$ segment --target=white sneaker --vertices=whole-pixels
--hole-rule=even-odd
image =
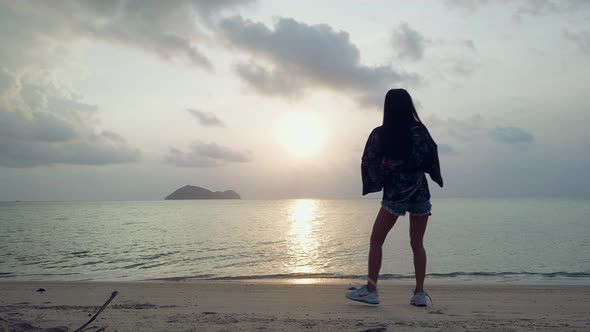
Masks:
[[[413,295],[413,296],[410,301],[410,304],[420,307],[426,307],[427,305],[427,297],[432,303],[432,300],[428,293],[424,291],[422,291]]]
[[[372,292],[368,290],[366,284],[358,288],[351,288],[346,292],[345,296],[349,299],[354,301],[361,302],[369,304],[379,304],[379,298],[377,290],[372,291]]]

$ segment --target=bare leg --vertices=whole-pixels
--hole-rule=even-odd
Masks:
[[[374,223],[370,240],[370,246],[368,262],[368,282],[367,286],[370,292],[376,289],[382,261],[382,246],[387,235],[394,225],[398,217],[391,214],[382,208],[381,207]]]
[[[410,215],[410,240],[413,253],[414,264],[416,283],[415,294],[423,290],[426,268],[427,258],[425,249],[423,245],[423,239],[429,215],[423,216],[416,216]]]

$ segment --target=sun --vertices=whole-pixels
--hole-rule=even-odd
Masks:
[[[319,148],[321,141],[321,131],[316,120],[311,115],[300,114],[302,115],[292,115],[283,125],[280,134],[281,138],[280,140],[287,150],[290,155],[297,158],[305,158],[310,157],[318,153]]]

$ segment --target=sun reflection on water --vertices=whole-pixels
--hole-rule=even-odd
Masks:
[[[313,265],[316,263],[319,256],[318,252],[319,244],[314,233],[314,224],[318,222],[318,201],[310,199],[302,199],[300,200],[295,200],[290,207],[290,218],[291,226],[289,234],[289,255],[291,259],[287,267],[290,273],[302,274],[319,272],[317,266]]]
[[[318,281],[318,279],[312,278],[296,278],[298,279],[293,279],[289,282],[292,284],[301,285],[307,285],[320,283]]]

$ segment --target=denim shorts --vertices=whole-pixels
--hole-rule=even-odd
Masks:
[[[394,202],[382,200],[381,203],[382,208],[391,214],[397,216],[404,216],[406,213],[406,211],[410,213],[410,215],[417,216],[427,216],[431,215],[431,210],[432,206],[429,200],[422,202]]]

